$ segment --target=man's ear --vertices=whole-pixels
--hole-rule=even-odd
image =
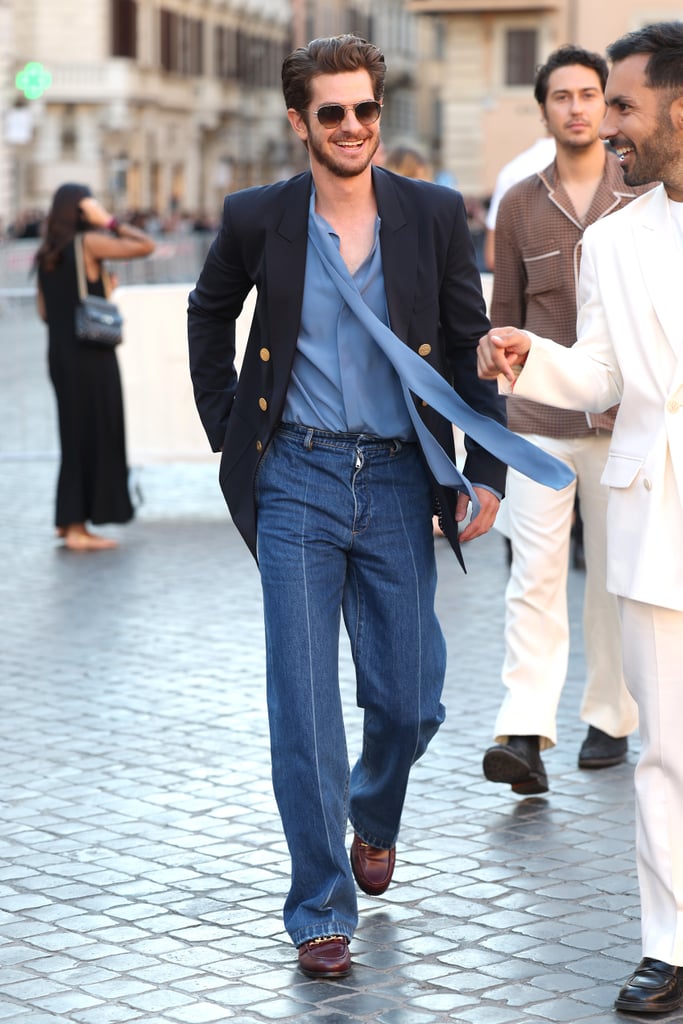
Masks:
[[[671,104],[670,113],[672,124],[675,130],[682,134],[683,134],[683,93],[675,98]]]
[[[307,137],[307,125],[304,117],[301,112],[290,107],[287,111],[288,120],[293,129],[304,142]]]

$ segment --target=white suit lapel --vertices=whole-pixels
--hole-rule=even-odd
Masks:
[[[683,290],[683,272],[679,282],[672,281],[671,269],[681,265],[680,254],[677,246],[665,191],[661,185],[649,195],[650,201],[642,207],[642,215],[634,227],[636,251],[640,266],[656,315],[673,351],[680,361],[683,357],[683,324],[681,294]]]

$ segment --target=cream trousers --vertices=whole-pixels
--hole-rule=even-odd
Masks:
[[[641,751],[635,774],[636,796],[636,849],[641,899],[643,955],[683,967],[683,743],[681,737],[683,721],[683,613],[621,598],[624,661],[628,685],[638,704],[640,723]]]
[[[584,527],[584,547],[586,562],[583,633],[587,677],[580,710],[580,719],[617,738],[630,734],[637,726],[637,708],[623,681],[618,600],[605,589],[607,488],[599,483],[610,446],[609,434],[579,438],[559,439],[527,434],[529,440],[568,464],[576,473],[576,484],[558,492],[536,483],[511,468],[508,472],[505,503],[509,506],[507,527],[513,551],[511,571],[506,593],[505,656],[501,675],[506,691],[494,728],[496,742],[505,742],[510,735],[539,735],[543,750],[557,743],[557,709],[567,674],[570,635],[567,602],[567,581],[575,492],[577,488]]]

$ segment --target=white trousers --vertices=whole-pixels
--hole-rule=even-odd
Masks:
[[[497,742],[506,742],[510,735],[539,735],[541,750],[557,744],[557,710],[567,673],[570,638],[567,601],[567,581],[574,500],[577,487],[583,524],[586,566],[583,627],[587,677],[580,710],[581,719],[614,737],[626,736],[637,727],[637,708],[625,685],[622,673],[620,627],[617,598],[606,591],[606,548],[607,488],[599,483],[608,454],[610,439],[608,435],[561,439],[526,434],[527,439],[568,464],[576,472],[576,484],[558,492],[537,483],[509,468],[505,499],[509,506],[507,527],[512,547],[512,565],[506,592],[505,656],[501,675],[506,691],[493,731]]]
[[[683,613],[620,598],[623,634],[623,651],[627,683],[638,704],[641,742],[641,751],[635,774],[636,798],[636,849],[642,911],[643,955],[683,967]]]

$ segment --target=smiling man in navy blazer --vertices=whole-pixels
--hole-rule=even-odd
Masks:
[[[438,483],[428,463],[431,436],[454,459],[452,425],[421,399],[405,391],[395,361],[376,341],[378,329],[393,332],[399,351],[430,364],[477,412],[504,424],[504,407],[495,385],[476,376],[476,342],[489,327],[462,197],[454,190],[404,178],[371,165],[379,140],[386,63],[378,48],[349,35],[314,41],[291,54],[283,64],[283,89],[291,127],[308,149],[310,171],[283,182],[227,196],[222,224],[189,301],[190,363],[197,405],[213,451],[222,450],[220,480],[234,522],[258,561],[263,587],[267,658],[267,684],[274,788],[292,861],[292,881],[283,916],[304,973],[314,977],[341,977],[352,968],[348,946],[358,920],[355,884],[371,896],[383,894],[392,879],[400,820],[410,771],[443,720],[444,641],[434,610],[436,574],[431,514],[438,508],[445,533],[461,562],[460,543],[482,535],[492,526],[504,488],[505,465],[469,438],[463,488]],[[339,626],[342,613],[355,662],[358,704],[364,710],[362,751],[350,773],[338,679]],[[235,323],[250,288],[257,288],[255,311],[239,381],[235,367]],[[471,497],[479,503],[479,513],[463,528]],[[349,820],[354,832],[350,858],[344,844]]]

